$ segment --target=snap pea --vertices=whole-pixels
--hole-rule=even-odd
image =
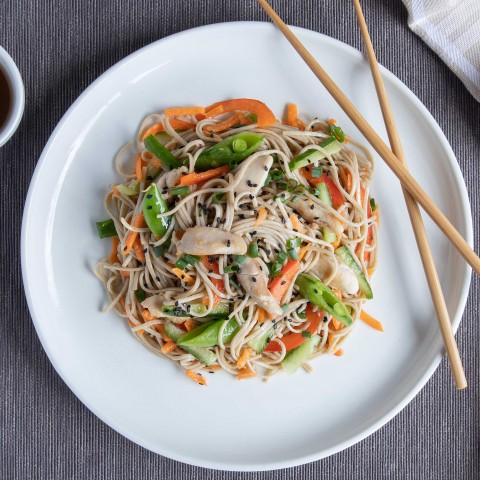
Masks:
[[[218,336],[221,328],[225,320],[215,320],[213,321],[207,322],[192,330],[182,337],[177,343],[181,346],[210,347],[218,345]],[[235,319],[233,318],[227,322],[222,334],[222,343],[229,343],[238,331],[239,327]]]
[[[167,231],[171,220],[170,216],[157,218],[157,215],[168,211],[168,207],[165,201],[161,195],[155,183],[153,183],[148,189],[145,194],[142,207],[145,220],[151,231],[159,238],[163,237]]]
[[[96,228],[100,239],[101,238],[112,237],[117,235],[116,228],[115,230],[115,225],[112,219],[109,219],[104,221],[98,222],[96,222]]]
[[[346,307],[330,288],[317,279],[306,274],[302,274],[297,277],[295,282],[299,289],[301,295],[315,305],[319,306],[323,310],[327,312],[347,326],[351,325],[353,321]]]
[[[150,135],[144,139],[144,143],[145,147],[149,151],[162,162],[162,164],[172,169],[180,167],[181,163],[166,147],[162,145],[154,135]]]
[[[230,165],[232,169],[239,163],[255,152],[259,147],[262,142],[264,137],[258,134],[247,132],[243,132],[227,138],[207,149],[202,152],[197,159],[194,170],[201,171],[212,169],[224,165]]]

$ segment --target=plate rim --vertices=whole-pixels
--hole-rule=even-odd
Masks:
[[[77,108],[102,81],[139,55],[147,52],[162,43],[174,41],[178,38],[210,30],[229,28],[255,27],[259,30],[276,30],[275,26],[269,22],[249,21],[232,21],[201,26],[181,31],[155,41],[131,53],[111,66],[94,80],[76,99],[64,114],[51,133],[35,167],[29,186],[24,206],[21,229],[21,268],[23,285],[28,307],[37,335],[48,358],[57,373],[73,393],[96,417],[123,436],[148,450],[174,460],[199,467],[228,471],[266,471],[297,466],[319,460],[340,452],[368,437],[385,425],[407,406],[425,385],[439,366],[443,353],[438,353],[419,381],[394,408],[367,428],[346,440],[314,454],[297,457],[293,460],[285,460],[259,464],[255,462],[244,465],[207,460],[203,461],[163,448],[159,450],[156,446],[108,420],[70,382],[62,367],[48,347],[48,343],[42,331],[34,305],[27,264],[27,244],[28,222],[39,177],[43,169],[50,150],[67,122]],[[449,142],[434,117],[421,101],[404,82],[386,68],[381,66],[382,76],[395,84],[412,102],[417,109],[422,111],[434,132],[440,137],[442,150],[457,161],[451,163],[455,183],[462,203],[461,207],[465,220],[465,236],[469,245],[473,247],[473,223],[471,206],[468,193],[458,161]],[[365,55],[354,47],[328,35],[301,27],[289,26],[293,31],[305,38],[316,40],[320,37],[322,41],[330,42],[351,55],[365,57]],[[465,281],[459,296],[457,313],[453,320],[452,327],[455,334],[459,326],[466,304],[471,282],[471,268],[467,266],[465,272]]]

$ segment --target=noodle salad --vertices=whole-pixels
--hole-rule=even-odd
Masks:
[[[206,373],[221,369],[241,379],[258,376],[265,379],[282,370],[293,374],[300,366],[310,372],[310,360],[322,354],[343,355],[342,345],[359,318],[381,332],[383,325],[361,309],[366,300],[373,297],[369,280],[377,265],[378,208],[370,193],[374,162],[368,151],[347,137],[334,119],[301,121],[295,104],[287,105],[285,122],[281,123],[264,103],[250,99],[233,99],[202,107],[173,108],[148,116],[141,125],[137,139],[121,149],[114,161],[123,183],[112,185],[104,201],[110,219],[96,223],[100,238],[112,237],[111,255],[97,263],[94,271],[105,287],[110,302],[104,311],[114,310],[127,321],[133,335],[151,351],[176,363],[197,383],[206,385]]]

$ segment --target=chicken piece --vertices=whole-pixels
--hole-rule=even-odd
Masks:
[[[280,315],[284,312],[268,289],[266,276],[262,271],[256,260],[248,258],[237,273],[237,278],[247,294],[257,301],[258,305],[274,317]]]
[[[335,263],[338,262],[337,270],[334,277],[330,282],[330,286],[342,292],[349,294],[355,294],[359,289],[359,285],[358,280],[353,271],[339,260],[327,255],[322,255],[313,269],[313,272],[322,280],[330,277],[335,268]]]
[[[273,163],[273,157],[270,155],[261,155],[252,161],[247,168],[238,172],[235,177],[235,181],[241,179],[234,189],[234,193],[237,194],[248,192],[256,196],[264,185],[270,169]]]
[[[195,255],[208,255],[231,254],[245,254],[247,251],[247,245],[241,236],[217,228],[198,226],[187,229],[177,246],[178,253],[185,253]]]
[[[290,205],[308,222],[315,222],[338,235],[342,234],[344,228],[342,222],[332,215],[319,205],[309,200],[305,200],[298,198]]]

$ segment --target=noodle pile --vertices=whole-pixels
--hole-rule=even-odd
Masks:
[[[309,301],[300,295],[294,278],[281,301],[282,314],[270,319],[240,284],[237,273],[228,267],[235,263],[235,255],[223,254],[210,256],[218,263],[218,274],[201,261],[186,266],[181,278],[172,270],[183,254],[176,251],[183,233],[192,227],[206,226],[240,235],[247,245],[258,244],[258,256],[255,260],[268,281],[269,273],[280,252],[287,252],[289,239],[300,238],[301,244],[297,251],[302,253],[298,275],[306,273],[330,286],[350,312],[353,323],[347,327],[318,307],[312,307],[323,318],[316,331],[321,340],[309,359],[322,354],[342,354],[341,346],[354,327],[366,298],[360,291],[350,293],[333,288],[331,284],[342,265],[334,251],[340,246],[347,246],[367,279],[375,269],[377,261],[378,210],[371,211],[369,193],[373,170],[373,159],[367,150],[349,139],[338,153],[315,162],[311,167],[320,167],[341,193],[343,204],[337,208],[323,204],[299,169],[290,171],[289,161],[310,148],[326,153],[319,145],[331,136],[330,124],[315,118],[299,128],[277,123],[261,129],[257,123],[233,127],[216,135],[208,128],[226,119],[225,115],[201,119],[194,115],[182,116],[181,120],[195,125],[194,129],[180,131],[173,128],[170,117],[155,113],[144,120],[136,142],[126,145],[116,157],[116,168],[126,184],[138,177],[130,168],[136,154],[141,156],[142,173],[138,195],[126,195],[113,184],[105,200],[105,207],[114,224],[118,237],[111,256],[96,264],[95,273],[105,286],[109,301],[105,311],[115,310],[120,316],[126,318],[134,336],[150,350],[176,363],[201,384],[205,382],[196,374],[221,369],[241,379],[256,376],[266,379],[280,371],[287,351],[281,340],[290,334],[305,332],[311,323],[305,313]],[[143,145],[144,134],[153,124],[161,124],[163,131],[161,139],[165,146],[183,165],[175,170],[163,169],[155,181],[169,208],[170,221],[166,235],[158,239],[147,226],[135,227],[133,220],[142,210],[145,193],[152,179],[148,178],[147,166],[154,156]],[[240,132],[255,132],[264,137],[259,149],[224,175],[189,187],[189,193],[183,196],[171,194],[182,176],[194,172],[197,159],[206,148]],[[205,317],[214,307],[215,300],[229,304],[229,310],[219,331],[217,345],[206,348],[216,356],[215,364],[207,366],[176,344],[165,332],[165,325],[171,322],[186,332],[212,318]],[[243,179],[241,173],[263,155],[271,155],[274,160],[270,172],[281,171],[282,179],[271,179],[255,196],[248,192],[233,193]],[[325,215],[343,223],[343,232],[336,242],[325,242],[322,227],[315,221],[307,221],[291,204],[300,197],[323,210]],[[277,344],[277,351],[257,352],[248,345],[271,329],[271,341]],[[144,253],[133,249],[126,255],[123,247],[129,232],[137,232]],[[236,320],[238,330],[229,343],[222,342],[223,329],[231,318]],[[204,304],[207,311],[198,313],[189,307],[194,304]],[[320,263],[332,267],[321,275]],[[309,362],[303,362],[303,368],[310,370]]]

